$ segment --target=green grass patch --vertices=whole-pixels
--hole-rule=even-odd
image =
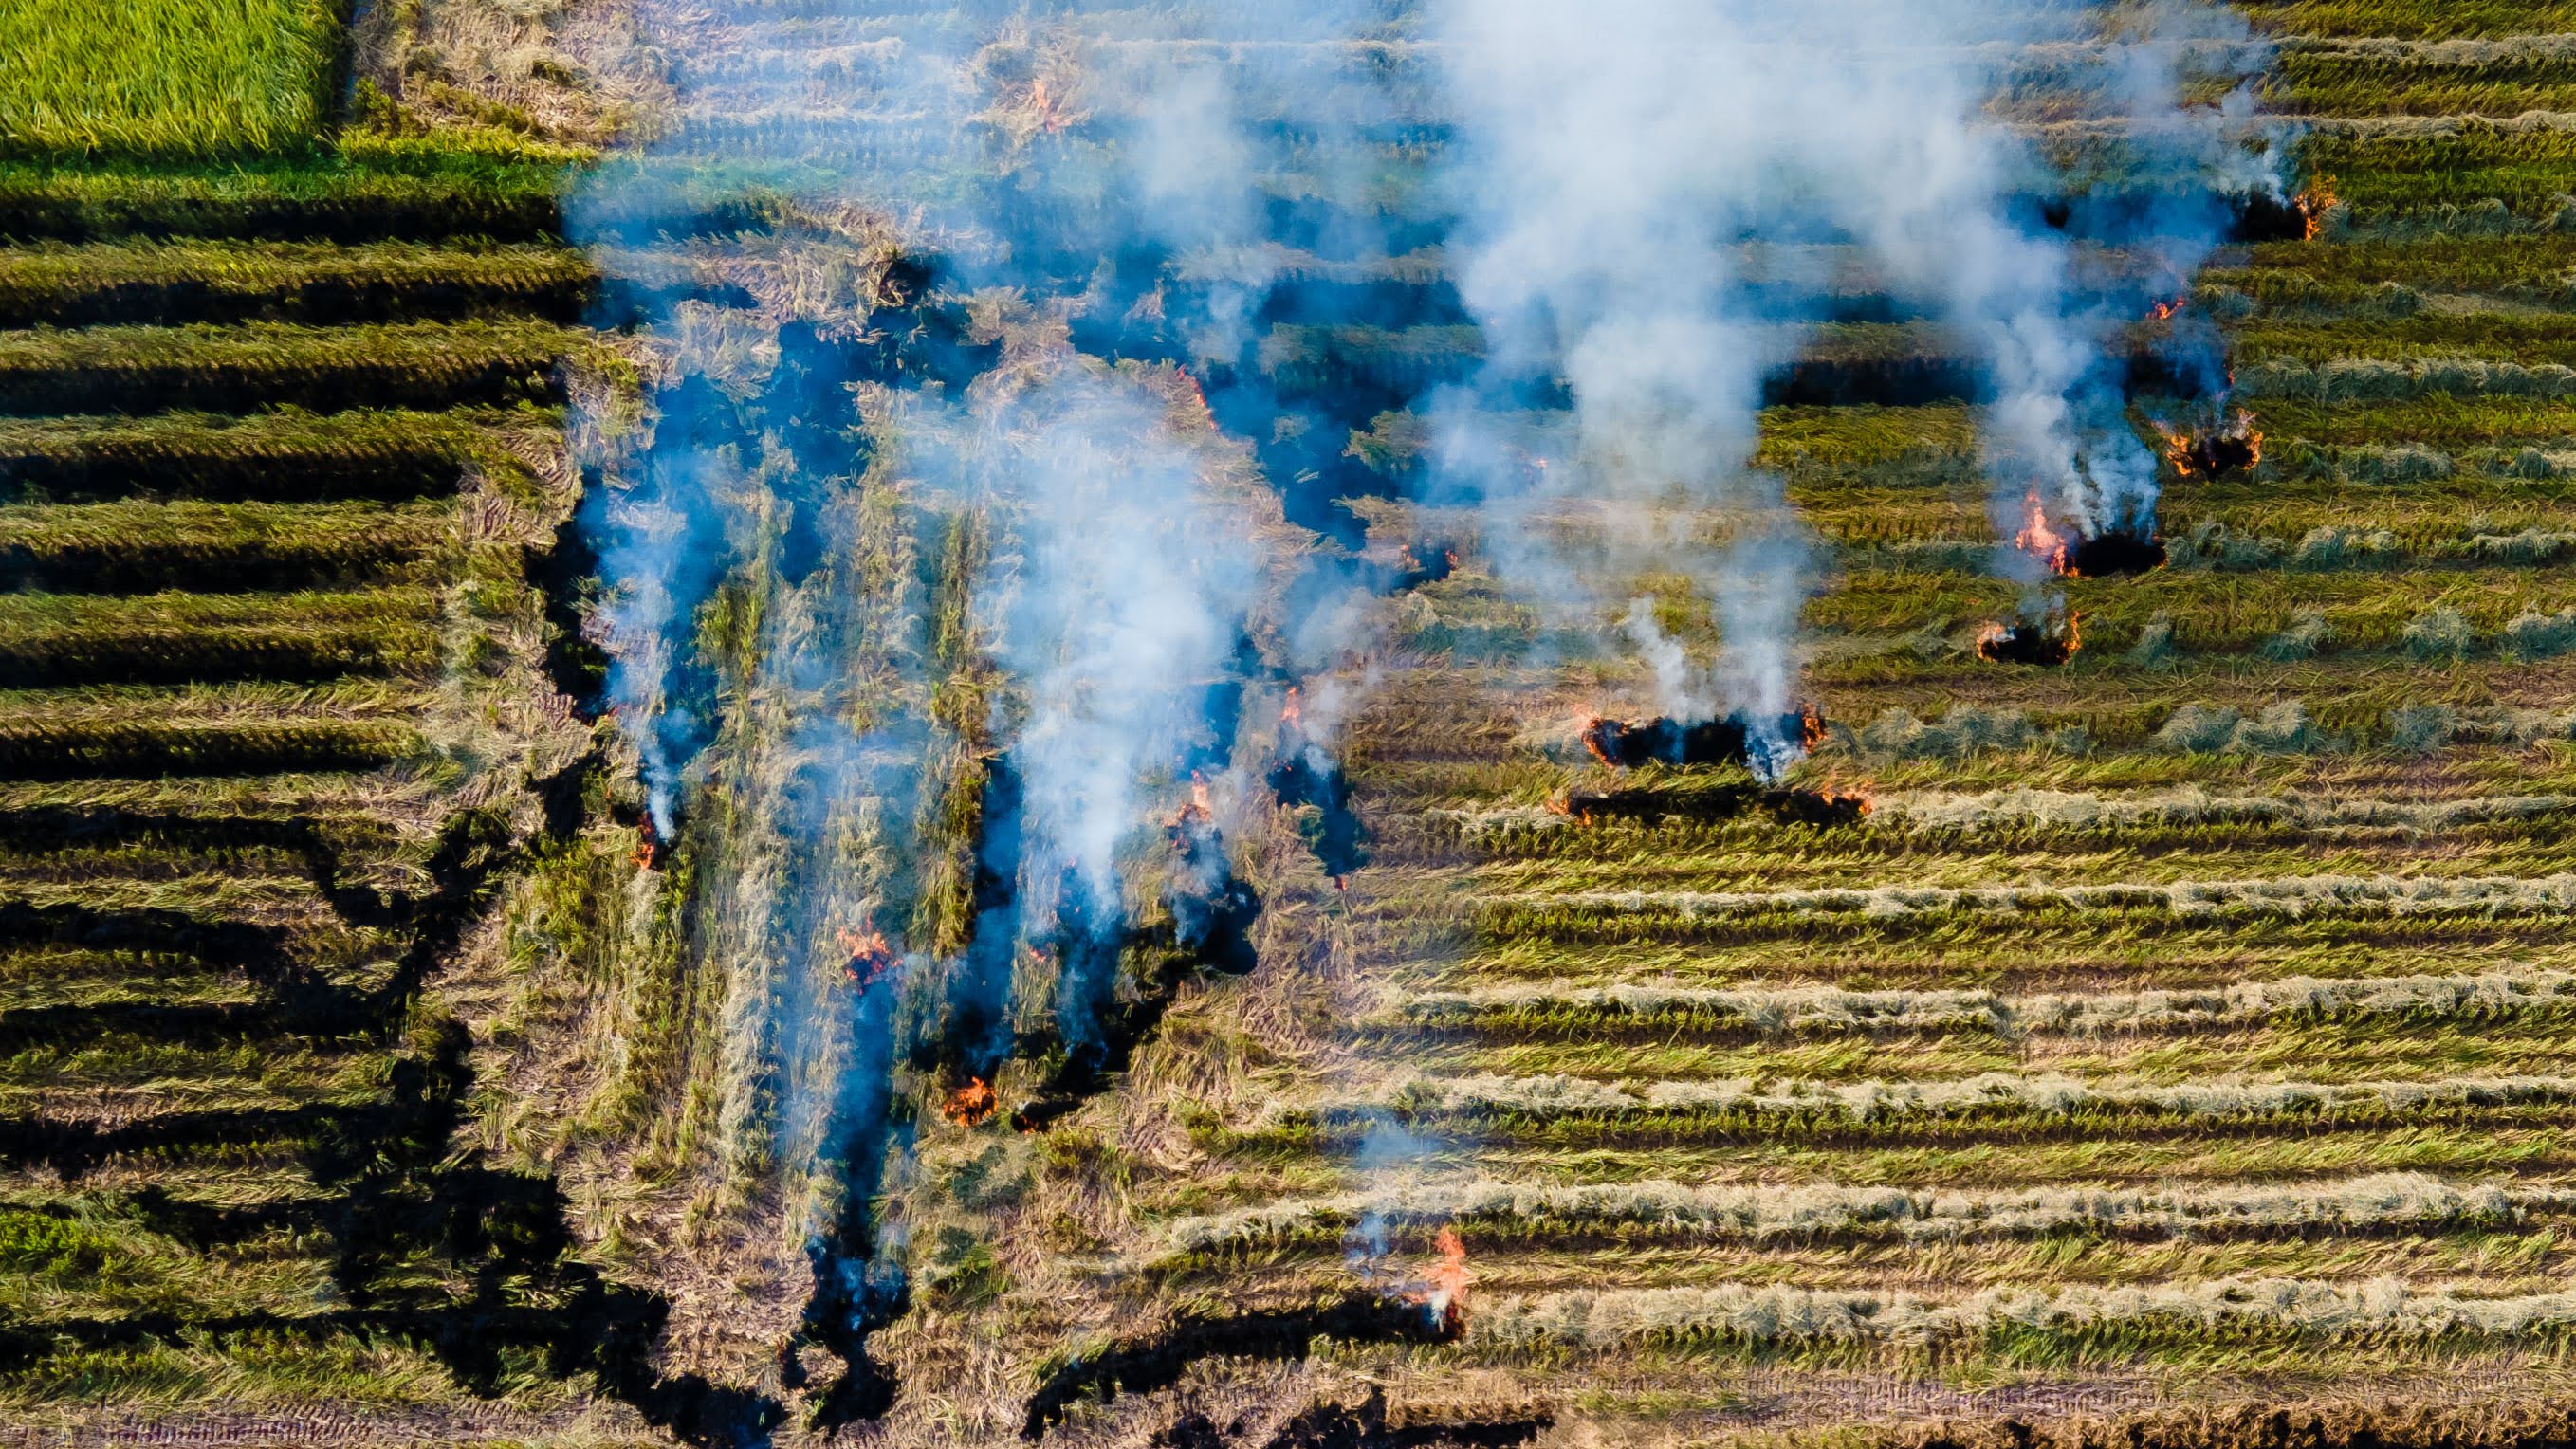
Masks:
[[[278,150],[312,141],[327,121],[331,79],[341,39],[338,7],[323,0],[25,0],[0,11],[0,145],[21,154],[194,156]]]

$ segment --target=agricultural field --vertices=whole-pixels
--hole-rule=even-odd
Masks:
[[[1982,366],[1849,245],[1746,245],[1747,295],[1808,289],[1817,317],[1760,377],[1753,456],[1804,530],[1786,771],[1626,757],[1597,723],[1659,712],[1627,601],[1684,651],[1730,647],[1708,576],[1633,562],[1617,507],[1573,497],[1512,520],[1439,488],[1442,407],[1497,365],[1440,175],[1459,143],[1416,65],[1428,6],[1373,6],[1365,41],[1280,39],[1200,8],[729,4],[48,0],[0,14],[0,899],[0,1444],[1335,1446],[2522,1446],[2567,1438],[2576,1280],[2576,5],[2245,0],[2252,106],[2283,127],[2285,183],[2120,329],[2130,427],[2159,458],[2151,566],[2031,579],[1996,507]],[[1223,248],[1117,231],[1087,187],[1163,54],[1290,98],[1254,135],[1259,192]],[[2075,39],[2004,59],[1989,110],[2105,197],[2165,182],[2080,120],[2131,20],[2109,6]],[[1105,887],[1047,852],[1066,777],[1123,771]],[[1570,390],[1554,377],[1517,390],[1499,431],[1526,472],[1564,437]],[[1720,557],[1753,528],[1726,508],[1654,511],[1663,558]],[[1050,600],[1134,589],[1112,668],[1064,681],[1092,637]],[[1366,125],[1311,125],[1297,78],[1353,70],[1388,99]],[[2225,383],[2220,455],[2161,359],[2205,345]],[[1017,248],[920,244],[913,221],[1031,215]],[[1531,583],[1532,539],[1612,608],[1568,612]],[[2111,242],[2081,251],[2082,285],[2120,296],[2151,261]],[[1184,756],[1134,743],[1177,700],[1200,729]],[[1155,630],[1220,587],[1223,638]],[[2045,589],[2049,654],[1997,643]],[[907,92],[911,56],[972,60]]]

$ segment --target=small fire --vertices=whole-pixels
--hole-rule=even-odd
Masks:
[[[1212,411],[1208,403],[1204,388],[1191,371],[1184,366],[1175,369],[1180,380],[1187,389],[1200,414],[1212,418]]]
[[[993,1089],[980,1077],[973,1078],[964,1086],[951,1093],[941,1107],[942,1117],[959,1127],[973,1128],[992,1118],[998,1106],[998,1099]]]
[[[1285,726],[1297,729],[1302,733],[1302,708],[1299,687],[1292,686],[1287,690],[1285,702],[1282,709],[1281,722]]]
[[[2147,320],[2158,322],[2170,320],[2184,308],[2187,299],[2178,297],[2171,300],[2159,302],[2152,305]]]
[[[1426,1306],[1441,1337],[1454,1338],[1465,1330],[1468,1296],[1475,1277],[1467,1264],[1465,1247],[1454,1229],[1443,1227],[1434,1241],[1442,1260],[1424,1275],[1424,1288],[1410,1297]]]
[[[1070,118],[1063,114],[1052,95],[1045,77],[1039,76],[1033,80],[1030,91],[1029,102],[1038,115],[1041,128],[1051,134],[1063,131],[1071,124]]]
[[[2035,491],[2028,496],[2029,515],[2027,523],[2015,536],[2014,543],[2017,548],[2044,563],[2050,573],[2063,574],[2067,569],[2068,540],[2051,527],[2042,504]]]
[[[2320,176],[2298,195],[2294,204],[2304,223],[2304,240],[2314,241],[2321,234],[2326,214],[2338,203],[2333,176]]]
[[[901,961],[881,933],[872,931],[862,934],[846,929],[836,931],[837,940],[848,956],[843,968],[846,976],[863,992],[899,968]]]
[[[639,871],[657,869],[662,857],[663,846],[652,814],[648,810],[639,822],[639,842],[633,856],[633,865]]]

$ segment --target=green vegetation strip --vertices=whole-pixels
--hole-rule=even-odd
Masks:
[[[430,582],[442,571],[456,530],[455,506],[445,500],[401,505],[176,502],[0,507],[0,578],[16,585],[84,592],[157,591],[181,586],[220,591],[320,584]]]
[[[162,155],[204,155],[294,147],[312,138],[324,124],[341,33],[338,8],[324,0],[41,0],[0,8],[0,147],[22,154],[50,152]]]

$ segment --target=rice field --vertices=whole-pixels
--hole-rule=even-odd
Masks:
[[[0,142],[16,155],[43,154],[192,157],[289,149],[316,141],[331,117],[331,77],[341,45],[341,13],[313,0],[68,0],[60,4],[14,6],[0,21]]]
[[[1973,367],[1852,257],[1814,248],[1831,317],[1766,384],[1759,449],[1815,538],[1799,686],[1826,726],[1774,798],[1729,766],[1609,768],[1583,750],[1584,719],[1642,712],[1637,663],[1532,605],[1464,513],[1400,501],[1425,473],[1433,395],[1488,356],[1419,191],[1449,138],[1440,118],[1401,110],[1348,144],[1283,128],[1263,160],[1275,304],[1254,309],[1241,374],[1278,417],[1218,419],[1190,375],[1139,362],[1248,528],[1340,527],[1390,577],[1421,539],[1454,545],[1456,569],[1385,592],[1338,743],[1365,841],[1342,859],[1320,807],[1228,798],[1235,865],[1265,907],[1241,977],[1132,958],[1113,995],[1127,1054],[1073,1087],[1061,1042],[1027,1031],[977,1111],[950,1111],[935,1004],[860,1005],[869,931],[948,971],[972,941],[1009,687],[978,634],[1004,521],[915,481],[889,427],[817,430],[826,403],[1099,338],[1015,335],[859,220],[790,206],[755,162],[812,121],[818,165],[907,156],[921,201],[987,184],[991,148],[871,105],[902,46],[982,33],[979,9],[718,5],[652,67],[687,95],[642,132],[707,164],[566,200],[572,164],[616,168],[506,101],[624,22],[603,6],[394,8],[358,21],[482,44],[385,66],[339,11],[288,0],[81,0],[0,15],[0,1419],[71,1442],[667,1444],[1861,1446],[2528,1444],[2561,1437],[2576,1323],[2576,521],[2576,5],[2254,0],[2236,7],[2276,46],[2259,103],[2303,123],[2297,169],[2332,186],[2312,235],[2232,242],[2189,285],[2185,317],[2218,327],[2264,447],[2242,474],[2162,478],[2162,568],[2064,583],[2083,648],[2059,668],[1983,659],[1979,633],[2016,604],[1989,512]],[[654,709],[693,764],[672,838],[649,826],[636,736],[596,708],[610,657],[604,525],[698,502],[725,510],[747,563],[673,603],[689,658]],[[1649,596],[1675,639],[1715,642],[1698,583],[1615,573],[1611,519],[1569,504],[1543,527],[1605,594]],[[1997,60],[2006,123],[2045,131],[2101,74],[2086,47]],[[1048,19],[1107,78],[1210,17],[1122,10]],[[883,1081],[900,1143],[886,1168],[836,1154],[823,1104]],[[1327,257],[1333,179],[1361,177],[1395,246],[1377,262]],[[1393,44],[1263,63],[1371,68],[1419,107]],[[2116,144],[2065,141],[2100,186],[2146,181]],[[1223,282],[1227,257],[1149,258],[1172,289]],[[1284,703],[1266,674],[1242,691],[1245,738],[1267,735]],[[1321,478],[1349,509],[1282,521],[1278,497]],[[701,431],[691,472],[654,472],[660,429]],[[1564,398],[1533,388],[1521,439],[1561,436]],[[1716,550],[1735,525],[1676,513],[1657,523]],[[383,115],[349,69],[417,84]],[[1107,100],[1062,123],[1081,142],[1121,123]],[[820,716],[865,733],[838,751],[792,723]],[[797,371],[829,354],[859,383],[836,392]],[[862,1029],[910,1052],[869,1076]],[[1007,47],[972,82],[1016,96]],[[750,104],[806,79],[803,112]]]
[[[0,13],[0,391],[0,575],[0,1159],[0,1415],[17,1431],[105,1443],[266,1423],[292,1441],[361,1421],[391,1439],[467,1421],[536,1439],[588,1397],[541,1367],[568,1303],[622,1301],[544,1236],[552,1190],[450,1150],[475,1041],[455,1016],[466,941],[542,815],[532,782],[582,757],[584,729],[547,669],[562,612],[550,553],[576,493],[563,446],[567,379],[598,374],[593,265],[557,240],[560,157],[342,131],[347,11],[299,1],[73,0]]]

